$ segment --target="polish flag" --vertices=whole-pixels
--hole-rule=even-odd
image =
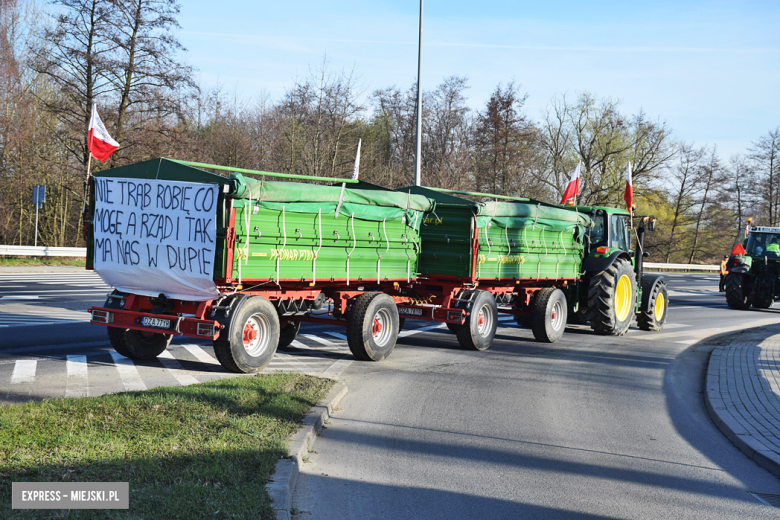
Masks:
[[[92,157],[104,162],[118,149],[119,145],[115,140],[111,138],[99,116],[96,108],[96,104],[93,104],[91,116],[89,124],[88,135],[88,149]]]
[[[565,204],[568,200],[576,198],[579,192],[580,182],[580,175],[581,163],[578,164],[564,192],[562,197],[561,204]]]
[[[627,205],[628,210],[631,211],[633,203],[633,192],[632,175],[631,164],[629,161],[627,173],[626,185],[624,193],[624,199]]]

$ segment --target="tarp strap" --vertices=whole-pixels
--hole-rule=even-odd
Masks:
[[[316,261],[320,250],[322,246],[322,232],[321,213],[321,209],[318,213],[319,235],[319,244],[318,248],[314,254],[313,265],[313,283],[316,283]]]
[[[335,211],[334,219],[337,219],[339,214],[340,208],[343,202],[343,200],[345,189],[346,183],[342,183],[342,185],[338,203],[337,204]]]
[[[382,226],[383,224],[383,233],[385,237],[387,246],[386,251],[382,254],[386,254],[389,250],[390,246],[389,244],[389,240],[387,236],[385,223],[386,219],[383,219]],[[377,265],[377,279],[378,283],[381,283],[381,271],[380,273],[381,261],[382,255],[379,255]]]
[[[352,213],[350,223],[351,221],[351,226],[353,241],[353,247],[348,254],[347,259],[347,286],[350,282],[350,276],[349,271],[351,254],[353,253],[356,247],[356,238],[354,230],[354,213]]]
[[[286,224],[285,205],[282,208],[282,219],[283,243],[282,248],[278,251],[276,264],[277,268],[277,284],[280,280],[280,258],[282,254],[286,247]]]
[[[538,220],[539,216],[539,214],[540,204],[537,204],[536,212],[536,216],[532,227],[532,230],[535,230],[535,226]]]

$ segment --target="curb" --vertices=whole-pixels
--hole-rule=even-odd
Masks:
[[[767,448],[764,444],[750,434],[737,420],[727,408],[720,392],[720,363],[727,347],[720,346],[715,348],[712,352],[709,360],[706,381],[705,404],[709,415],[716,425],[732,444],[760,466],[780,478],[780,454]]]
[[[292,497],[297,481],[298,474],[306,456],[316,441],[317,436],[321,431],[325,422],[330,416],[334,408],[348,392],[347,386],[341,383],[336,383],[328,395],[323,400],[316,404],[308,414],[302,419],[303,427],[290,439],[289,450],[289,458],[278,460],[271,481],[265,486],[272,500],[277,520],[287,520],[291,518]]]

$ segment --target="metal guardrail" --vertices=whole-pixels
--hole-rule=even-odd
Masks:
[[[720,270],[720,266],[716,265],[685,264],[675,264],[657,263],[643,262],[643,267],[650,269],[659,269],[673,271],[712,271],[717,272]]]
[[[0,256],[23,256],[46,257],[60,256],[61,257],[86,257],[86,248],[67,247],[25,246],[20,246],[0,245]]]

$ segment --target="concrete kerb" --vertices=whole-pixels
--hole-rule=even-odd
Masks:
[[[277,520],[289,520],[291,516],[292,498],[300,468],[315,442],[325,423],[329,418],[334,408],[348,392],[347,386],[341,383],[336,383],[326,398],[315,405],[302,421],[303,426],[291,439],[289,447],[289,458],[278,460],[272,479],[266,487],[272,500]]]
[[[706,390],[704,394],[706,408],[711,418],[716,425],[729,440],[749,458],[753,460],[759,465],[776,476],[780,477],[780,454],[769,449],[762,443],[748,432],[733,416],[728,410],[720,393],[720,363],[727,347],[719,346],[714,349],[710,356],[706,380]]]

